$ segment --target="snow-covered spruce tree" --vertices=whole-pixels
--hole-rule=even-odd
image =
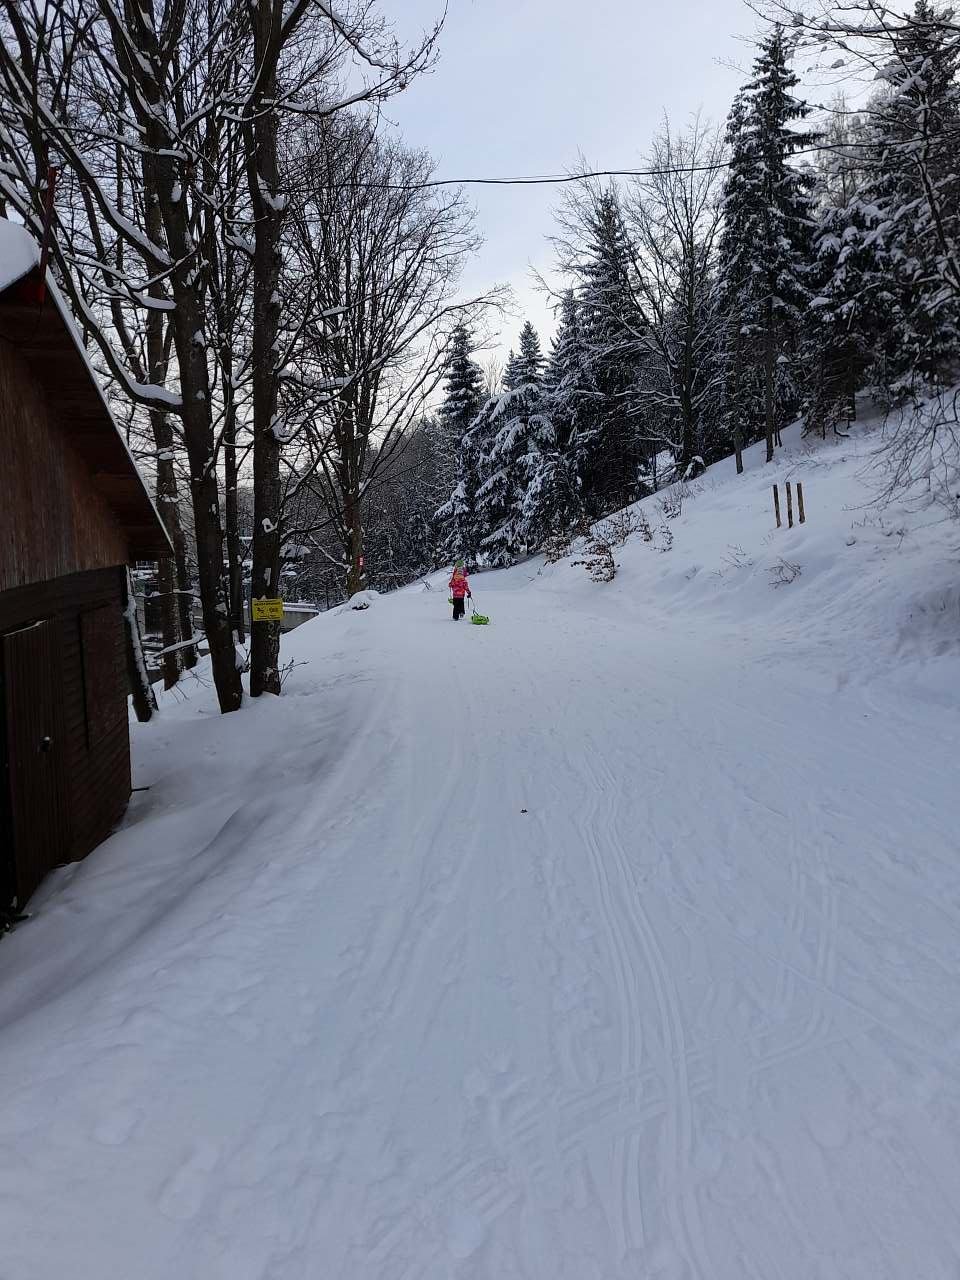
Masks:
[[[517,367],[518,357],[515,351],[511,348],[501,377],[500,391],[507,391],[514,390],[520,383],[522,379]]]
[[[568,194],[557,214],[559,232],[553,239],[560,273],[572,282],[578,303],[581,343],[594,396],[576,431],[576,465],[580,475],[585,509],[594,517],[635,497],[637,465],[643,454],[632,415],[638,370],[645,343],[646,325],[638,290],[634,247],[625,227],[619,196],[615,188],[602,189],[587,179]]]
[[[458,452],[456,483],[448,499],[436,511],[433,522],[438,531],[436,558],[440,564],[460,558],[471,564],[476,563],[483,531],[477,509],[477,492],[481,483],[482,442],[487,434],[488,425],[484,403],[472,427],[462,438]]]
[[[451,336],[444,397],[438,413],[440,423],[447,437],[458,446],[478,413],[484,399],[483,372],[473,358],[473,336],[466,323],[458,323]]]
[[[532,325],[526,322],[521,333],[519,354],[512,353],[504,379],[505,392],[487,401],[473,429],[479,443],[489,442],[481,455],[481,479],[476,498],[476,513],[481,532],[481,552],[488,563],[498,566],[509,564],[530,548],[524,514],[524,499],[542,456],[553,445],[553,429],[543,403],[543,357],[538,337]]]
[[[952,377],[960,348],[960,86],[957,79],[960,45],[943,20],[952,18],[953,10],[940,10],[928,0],[918,0],[910,20],[895,28],[891,41],[891,55],[884,69],[886,92],[873,103],[872,124],[876,136],[872,170],[865,189],[866,202],[877,209],[876,236],[883,239],[896,282],[898,299],[895,353],[887,371],[890,382],[918,379],[934,383],[945,373]]]
[[[512,385],[508,384],[505,376],[505,386],[511,389],[527,385],[541,387],[545,363],[538,334],[530,322],[526,320],[520,333],[519,354],[514,357],[511,352],[511,365],[508,370]]]
[[[879,5],[876,0],[847,0],[842,4],[825,3],[800,7],[791,0],[763,0],[763,8],[781,17],[797,40],[823,50],[831,46],[843,55],[834,65],[850,70],[855,67],[892,87],[891,100],[904,109],[902,143],[896,141],[897,128],[890,130],[889,148],[912,161],[901,170],[914,176],[929,218],[925,228],[937,246],[937,276],[944,292],[960,300],[960,254],[954,222],[957,211],[957,130],[948,123],[955,110],[956,81],[955,56],[960,29],[960,16],[954,6],[927,0],[916,0],[911,12],[904,12],[902,6]],[[886,210],[899,221],[917,213],[916,207],[909,203]]]
[[[870,100],[858,124],[856,181],[846,199],[822,205],[817,236],[819,279],[814,308],[818,321],[811,364],[815,377],[807,425],[822,431],[853,413],[855,390],[865,383],[897,396],[917,385],[926,386],[954,376],[960,347],[960,294],[950,287],[950,246],[958,243],[960,208],[960,91],[957,84],[957,50],[943,22],[950,14],[920,0],[908,20],[889,28],[887,53],[880,66],[886,87]]]
[[[805,411],[806,430],[824,433],[856,418],[856,392],[864,382],[885,386],[896,363],[898,335],[903,329],[902,300],[891,258],[890,233],[894,228],[867,199],[857,193],[841,206],[826,204],[821,208],[815,240],[816,264],[816,292],[806,326],[805,341],[810,378]]]
[[[543,413],[550,419],[553,443],[544,442],[524,497],[523,522],[527,545],[541,547],[547,540],[564,536],[582,520],[583,508],[578,464],[584,432],[590,432],[590,412],[596,399],[580,324],[579,307],[573,289],[567,289],[561,299],[558,326],[544,376]]]
[[[740,418],[739,431],[748,440],[764,432],[769,462],[781,428],[801,403],[802,377],[798,353],[804,315],[811,296],[813,177],[808,170],[789,163],[795,152],[812,143],[811,135],[791,129],[790,124],[809,115],[809,108],[792,94],[799,81],[789,66],[790,49],[781,27],[777,26],[760,46],[753,77],[736,100],[727,125],[731,164],[723,193],[724,225],[720,248],[721,289],[732,310],[728,328],[728,400],[736,403],[739,414],[752,407],[751,384],[762,387],[763,422]]]
[[[873,138],[865,115],[851,113],[842,94],[830,106],[831,115],[821,136],[830,150],[819,157],[817,193],[817,221],[814,234],[813,297],[803,336],[805,362],[809,376],[804,414],[805,430],[823,434],[856,417],[856,391],[872,369],[872,381],[883,380],[877,372],[885,367],[890,335],[894,331],[896,306],[889,259],[882,236],[878,235],[877,212],[863,198],[868,172],[865,166]]]
[[[594,199],[586,217],[587,240],[580,265],[579,299],[582,337],[590,378],[598,393],[589,412],[590,428],[578,437],[577,469],[582,479],[585,506],[594,515],[627,503],[634,495],[634,481],[642,456],[631,416],[644,324],[633,286],[632,252],[616,190],[603,191]]]
[[[565,290],[560,302],[558,323],[544,377],[545,390],[556,432],[558,449],[576,451],[580,439],[588,431],[598,393],[592,378],[591,367],[582,329],[580,307],[574,289]]]
[[[439,534],[437,551],[442,560],[461,558],[474,562],[477,552],[477,532],[475,506],[478,478],[477,439],[469,439],[469,432],[485,400],[483,373],[472,357],[473,347],[471,331],[461,322],[454,329],[451,340],[444,399],[438,414],[439,447],[454,456],[453,492],[436,513],[435,520]]]
[[[742,88],[735,98],[727,119],[725,142],[729,158],[722,199],[723,221],[719,242],[716,284],[717,305],[723,319],[724,334],[720,354],[721,378],[721,430],[734,451],[738,473],[743,471],[742,449],[759,432],[762,419],[762,395],[755,364],[747,358],[748,323],[752,310],[748,287],[752,280],[752,262],[747,236],[749,213],[759,202],[759,168],[754,152],[755,141],[747,126],[749,102],[746,90]]]

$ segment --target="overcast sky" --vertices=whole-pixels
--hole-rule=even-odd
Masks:
[[[665,110],[677,125],[698,109],[722,122],[742,75],[729,64],[748,66],[753,55],[747,41],[757,28],[754,16],[741,0],[450,0],[437,68],[388,106],[408,142],[432,152],[442,177],[561,173],[575,166],[579,152],[597,169],[637,166]],[[517,188],[467,188],[486,244],[463,278],[465,291],[504,281],[514,288],[518,309],[538,327],[546,350],[553,327],[552,313],[531,282],[530,263],[546,271],[550,265],[549,236],[559,189],[541,186]],[[405,0],[394,8],[397,32],[409,40],[438,17],[443,0]],[[506,318],[503,349],[515,344],[519,320]]]

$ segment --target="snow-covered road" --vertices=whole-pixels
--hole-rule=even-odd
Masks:
[[[41,900],[39,916],[0,947],[0,1213],[3,1280],[744,1280],[948,1280],[960,1272],[960,862],[956,846],[956,711],[826,673],[820,661],[779,660],[770,633],[648,609],[615,586],[564,592],[530,568],[475,580],[489,628],[450,623],[443,590],[413,589],[300,629],[289,651],[304,660],[284,694],[223,721],[188,706],[140,735],[139,795],[125,830]]]

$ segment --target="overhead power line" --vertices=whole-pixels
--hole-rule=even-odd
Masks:
[[[688,175],[707,172],[717,172],[732,167],[730,159],[688,166],[596,170],[559,174],[504,176],[487,176],[431,179],[413,183],[351,182],[333,184],[335,188],[354,189],[422,190],[440,187],[554,185],[575,183],[598,178],[628,178]],[[791,153],[791,158],[827,153],[837,154],[853,161],[858,158],[849,153],[858,148],[874,151],[888,151],[901,148],[917,149],[923,140],[909,139],[899,142],[892,141],[885,143],[870,140],[812,145]],[[946,133],[939,137],[929,139],[929,145],[948,142],[953,135]]]

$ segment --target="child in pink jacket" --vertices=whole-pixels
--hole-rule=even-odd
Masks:
[[[465,597],[472,597],[466,572],[462,561],[458,560],[455,564],[454,570],[448,585],[453,599],[453,621],[458,620],[464,616],[465,610]]]

